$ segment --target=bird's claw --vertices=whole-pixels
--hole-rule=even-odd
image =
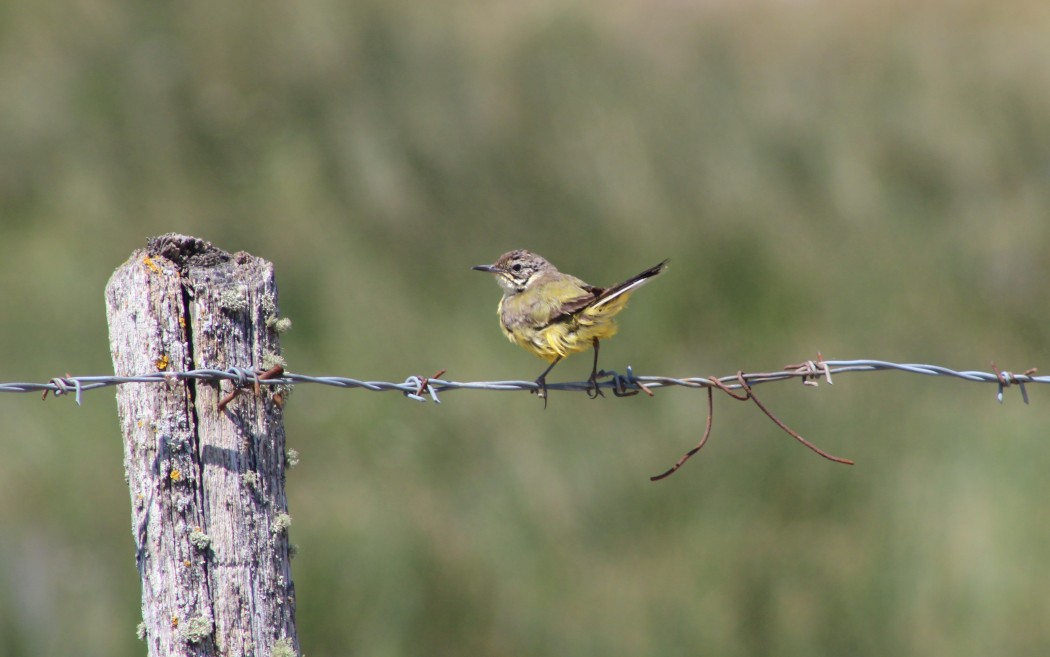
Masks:
[[[544,410],[547,406],[548,392],[544,375],[535,380],[535,384],[539,387],[531,390],[531,393],[536,395],[544,401]]]
[[[607,373],[603,370],[601,371],[592,371],[591,375],[587,381],[591,384],[591,388],[587,392],[588,397],[591,399],[596,399],[600,396],[601,397],[605,396],[600,387],[598,379],[607,375]]]

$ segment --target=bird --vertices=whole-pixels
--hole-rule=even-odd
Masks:
[[[503,254],[493,264],[472,266],[472,269],[493,274],[504,292],[497,309],[501,329],[509,340],[551,363],[535,381],[537,388],[532,390],[547,402],[546,377],[558,362],[571,354],[594,348],[594,359],[589,382],[594,387],[588,394],[592,399],[602,394],[597,382],[599,375],[597,368],[600,340],[611,338],[618,328],[613,318],[624,308],[631,293],[664,271],[670,259],[666,259],[619,284],[604,288],[589,284],[574,276],[561,272],[542,256],[524,249],[516,249]]]

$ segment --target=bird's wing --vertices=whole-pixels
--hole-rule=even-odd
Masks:
[[[551,321],[557,321],[562,318],[573,314],[593,303],[598,299],[603,292],[603,289],[587,285],[586,287],[579,288],[583,293],[562,302],[552,317]]]
[[[526,326],[536,330],[565,320],[595,301],[603,289],[594,287],[574,277],[566,276],[558,279],[542,281],[540,285],[525,293],[507,296],[501,301],[500,312],[504,326]]]

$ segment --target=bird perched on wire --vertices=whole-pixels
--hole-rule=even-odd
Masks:
[[[537,392],[547,403],[546,377],[556,364],[570,354],[594,348],[594,360],[589,381],[593,386],[592,399],[601,393],[597,381],[599,375],[597,367],[600,340],[612,337],[618,330],[613,317],[624,308],[631,293],[665,270],[668,259],[617,285],[605,288],[593,286],[572,275],[563,273],[541,256],[520,248],[503,254],[493,264],[474,266],[474,270],[492,273],[504,292],[497,309],[501,328],[508,339],[551,363],[536,380]]]

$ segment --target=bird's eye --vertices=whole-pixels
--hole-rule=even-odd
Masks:
[[[515,263],[511,268],[513,272],[520,272],[523,266],[519,263]]]

